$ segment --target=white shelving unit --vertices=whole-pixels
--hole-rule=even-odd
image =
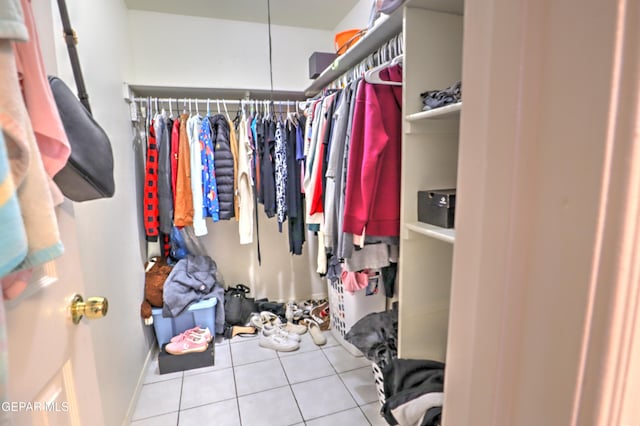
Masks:
[[[462,102],[449,105],[439,108],[426,111],[422,111],[417,113],[410,114],[406,116],[406,120],[410,122],[417,122],[422,120],[435,119],[444,119],[459,118],[462,107]]]
[[[427,90],[443,89],[460,80],[462,73],[462,47],[464,0],[410,0],[383,21],[323,72],[304,92],[306,96],[314,96],[323,88],[346,72],[395,35],[402,31],[404,44],[403,93],[403,114],[405,118],[403,125],[401,191],[401,221],[402,239],[400,248],[398,297],[399,305],[399,357],[445,361],[447,340],[453,254],[455,245],[455,231],[421,223],[417,219],[417,191],[424,190],[456,187],[457,180],[459,119],[462,107],[461,103],[422,113],[422,102],[419,94]]]
[[[420,94],[428,90],[443,89],[460,80],[462,72],[462,54],[463,2],[459,2],[454,10],[434,10],[432,1],[409,1],[405,8],[403,32],[404,47],[403,105],[405,119],[403,125],[401,196],[401,228],[403,232],[400,249],[398,297],[399,303],[399,357],[445,361],[446,354],[453,255],[455,248],[455,230],[417,222],[417,191],[456,187],[457,179],[459,121],[462,103],[423,112]]]
[[[304,90],[305,96],[314,96],[321,90],[360,62],[384,43],[395,35],[401,32],[403,28],[404,7],[400,7],[390,15],[380,21],[378,25],[370,30],[346,52],[338,58],[316,78],[312,84]],[[406,4],[409,7],[454,14],[462,14],[464,7],[464,0],[411,0]]]
[[[445,242],[453,244],[455,241],[455,229],[449,229],[436,226],[428,224],[421,222],[413,222],[411,223],[406,223],[405,227],[408,231],[412,231],[403,239],[410,239],[414,233],[437,239]]]

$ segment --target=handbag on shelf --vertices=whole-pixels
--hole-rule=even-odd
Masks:
[[[93,118],[76,48],[76,36],[71,27],[65,0],[57,0],[75,81],[78,92],[77,98],[63,81],[57,77],[49,76],[49,82],[59,113],[64,128],[71,147],[71,153],[67,163],[53,178],[65,196],[74,201],[79,202],[103,198],[111,198],[115,193],[113,151],[107,134]]]

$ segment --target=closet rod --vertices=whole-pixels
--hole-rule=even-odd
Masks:
[[[167,98],[145,97],[135,97],[132,99],[136,102],[146,102],[147,100],[156,101],[161,103],[178,102],[176,103],[185,102],[193,102],[214,104],[217,102],[223,102],[229,104],[244,104],[248,105],[257,103],[259,104],[268,103],[276,105],[296,105],[302,102],[300,101],[279,101],[244,99],[239,100],[237,99],[217,99],[187,98]]]

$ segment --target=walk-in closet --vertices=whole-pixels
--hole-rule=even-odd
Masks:
[[[639,52],[640,5],[637,1],[465,0],[154,0],[0,0],[0,281],[0,423],[8,425],[255,426],[385,425],[456,426],[478,425],[623,426],[640,424],[636,400],[640,385],[640,248]]]

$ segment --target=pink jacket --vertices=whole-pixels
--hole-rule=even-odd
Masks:
[[[402,86],[378,85],[370,84],[362,81],[358,87],[350,145],[346,189],[343,232],[361,235],[366,231],[366,235],[385,236],[399,236],[400,200],[402,104]],[[380,75],[383,80],[402,81],[401,67],[397,66],[381,71]]]

